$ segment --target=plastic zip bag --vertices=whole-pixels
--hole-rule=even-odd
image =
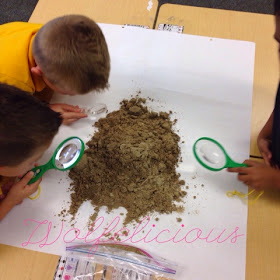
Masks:
[[[98,245],[98,247],[93,249],[92,245],[82,244],[77,244],[66,247],[67,254],[65,257],[61,257],[58,266],[54,280],[176,280],[178,275],[177,271],[179,267],[174,263],[159,257],[154,257],[147,252],[139,248],[124,244],[118,245],[111,243],[102,244],[104,245]]]

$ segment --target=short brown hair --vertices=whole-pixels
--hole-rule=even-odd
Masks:
[[[21,163],[36,152],[38,148],[48,144],[53,138],[57,132],[62,122],[60,114],[53,111],[48,106],[29,94],[21,90],[11,86],[3,84],[0,84],[0,166],[15,166]]]
[[[86,93],[92,90],[100,91],[108,87],[108,82],[110,70],[110,58],[106,41],[104,36],[99,26],[94,21],[87,17],[79,15],[68,15],[53,19],[42,27],[35,36],[32,46],[32,50],[35,61],[40,67],[43,73],[51,83],[62,88],[70,90],[74,90],[81,94]]]

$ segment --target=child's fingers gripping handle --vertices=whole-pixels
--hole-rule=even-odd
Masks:
[[[35,174],[33,176],[28,183],[28,185],[30,185],[34,183],[39,179],[40,179],[45,172],[46,170],[43,169],[45,168],[41,168],[44,166],[36,166],[38,167],[34,167],[31,171]]]
[[[27,186],[28,190],[29,190],[30,194],[32,194],[37,191],[38,187],[42,180],[42,178],[39,178],[36,182]]]
[[[22,185],[22,187],[25,187],[26,197],[27,195],[30,199],[34,199],[38,197],[40,193],[40,187],[36,196],[31,198],[30,195],[37,191],[37,190],[39,186],[39,182],[40,184],[41,180],[37,180],[37,182],[30,185],[29,184],[31,180],[34,176],[34,172],[32,171],[30,171],[26,173],[26,174],[18,183]]]
[[[24,186],[28,184],[29,184],[29,183],[32,179],[34,176],[34,171],[30,170],[32,171],[28,171],[23,177],[20,181],[20,183]]]

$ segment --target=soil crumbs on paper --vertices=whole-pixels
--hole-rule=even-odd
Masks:
[[[139,222],[140,218],[155,212],[168,214],[175,211],[180,212],[184,210],[183,206],[178,204],[187,193],[181,189],[185,183],[176,172],[180,154],[179,142],[180,138],[172,129],[173,123],[170,119],[170,113],[149,111],[145,104],[147,99],[137,98],[122,101],[120,109],[109,114],[104,118],[98,120],[95,124],[98,130],[87,144],[88,148],[79,163],[70,171],[69,175],[72,180],[72,192],[71,197],[72,201],[69,212],[74,217],[83,202],[89,200],[95,208],[95,212],[90,219],[94,222],[101,206],[106,206],[109,211],[123,206],[127,211],[124,223],[125,225],[131,222]]]

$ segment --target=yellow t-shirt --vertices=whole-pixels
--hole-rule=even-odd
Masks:
[[[14,22],[0,25],[0,83],[3,83],[14,86],[28,92],[33,93],[36,91],[42,91],[46,85],[41,78],[32,76],[31,71],[32,67],[36,66],[32,54],[31,46],[35,35],[41,27],[43,25],[23,22]]]

